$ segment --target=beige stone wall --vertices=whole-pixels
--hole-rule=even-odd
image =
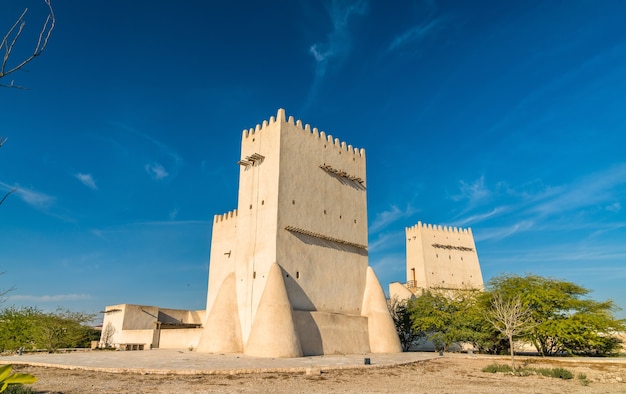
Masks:
[[[237,252],[235,263],[235,271],[237,278],[238,309],[244,342],[247,341],[267,279],[267,275],[270,265],[276,261],[276,221],[278,205],[278,179],[280,152],[281,122],[276,122],[273,117],[269,121],[257,126],[255,130],[244,131],[242,136],[241,151],[241,161],[246,161],[254,155],[262,155],[262,159],[253,161],[251,165],[240,164],[238,203]]]
[[[395,298],[398,300],[404,300],[409,299],[415,295],[407,287],[405,283],[395,282],[391,282],[389,285],[389,290],[390,298]]]
[[[194,349],[198,346],[199,339],[203,329],[201,328],[192,328],[188,329],[162,329],[160,332],[159,348],[164,349]]]
[[[236,248],[237,242],[237,209],[222,215],[215,215],[213,225],[211,244],[209,274],[208,281],[207,304],[207,310],[211,309],[218,291],[227,275],[234,269],[237,252]]]
[[[236,213],[216,217],[212,239],[207,317],[198,350],[212,352],[232,352],[242,348],[245,354],[278,357],[294,357],[315,349],[350,349],[362,351],[379,338],[372,338],[369,327],[374,327],[377,335],[388,337],[383,347],[387,351],[400,351],[395,329],[388,330],[391,319],[387,311],[380,313],[378,306],[371,308],[371,316],[363,314],[366,282],[371,289],[369,299],[384,302],[384,295],[374,274],[368,274],[365,151],[357,149],[286,115],[283,109],[277,115],[253,129],[244,130],[242,138],[238,202]],[[311,343],[305,333],[310,329],[296,323],[294,316],[303,311],[342,315],[334,320],[344,322],[347,328],[326,324],[329,320],[322,317],[311,320],[319,333],[318,339],[326,338],[328,345]],[[367,322],[368,343],[358,340],[359,345],[348,345],[355,338],[347,336],[358,327],[362,327],[363,321]],[[241,328],[241,337],[224,332],[221,327]],[[236,311],[229,306],[234,298],[236,302]],[[224,340],[216,340],[212,335],[224,336]]]
[[[153,340],[154,342],[154,330],[147,329],[143,330],[135,329],[137,330],[125,330],[119,333],[115,342],[116,348],[120,344],[144,344],[144,350],[148,350],[152,347],[154,347]]]
[[[482,289],[484,286],[477,253],[471,229],[422,224],[420,221],[417,225],[406,229],[407,247],[406,245],[407,259],[406,271],[407,283],[414,283],[417,288],[445,288],[460,289],[472,287]]]
[[[300,339],[303,355],[336,354],[349,354],[370,353],[368,330],[368,321],[367,317],[324,312],[304,311],[294,311],[294,320],[297,331],[301,334]]]
[[[292,306],[297,310],[314,310],[359,315],[365,283],[366,270],[368,265],[367,252],[368,235],[367,230],[367,219],[365,151],[356,149],[323,132],[296,124],[291,117],[283,126],[281,137],[278,222],[277,261],[285,271],[285,280]],[[302,230],[319,236],[310,236],[297,230]],[[362,183],[349,178],[360,178]],[[291,232],[287,228],[298,229]]]
[[[103,334],[107,328],[109,322],[114,331],[114,335],[109,339],[109,344],[120,343],[120,337],[124,320],[124,317],[126,305],[124,304],[106,306],[103,322]],[[103,338],[101,338],[101,346],[105,345],[103,342]]]
[[[367,264],[367,222],[365,153],[307,125],[297,124],[292,117],[286,120],[284,111],[279,111],[278,115],[251,130],[243,131],[240,160],[244,161],[258,153],[263,159],[250,165],[240,165],[239,200],[235,218],[219,218],[213,231],[208,302],[209,309],[217,293],[210,290],[217,284],[221,284],[234,263],[237,280],[238,306],[244,341],[247,340],[267,278],[267,273],[271,264],[277,261],[284,271],[284,279],[292,306],[297,310],[323,310],[341,313],[360,314]],[[320,235],[327,239],[287,230],[288,227]],[[224,257],[222,250],[232,250],[230,259]],[[236,238],[236,247],[231,243]]]
[[[141,305],[125,304],[124,307],[124,316],[122,330],[153,329],[156,325],[158,318],[159,308],[155,306],[145,306]]]
[[[205,311],[196,311],[161,308],[154,306],[127,304],[120,304],[106,307],[103,323],[103,335],[109,322],[113,326],[115,333],[109,342],[117,346],[121,344],[145,344],[145,349],[165,347],[170,348],[186,348],[197,345],[202,328],[192,329],[157,329],[163,324],[201,324],[204,320]],[[162,343],[165,337],[165,344]]]

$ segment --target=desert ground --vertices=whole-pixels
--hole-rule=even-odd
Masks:
[[[535,368],[551,368],[560,367],[570,370],[575,378],[568,380],[539,376],[519,376],[481,372],[482,368],[491,363],[503,364],[508,362],[506,358],[481,356],[446,355],[442,357],[403,365],[386,367],[363,366],[351,369],[334,369],[287,373],[272,373],[171,375],[153,374],[97,372],[24,365],[15,365],[15,372],[35,374],[40,380],[30,387],[38,393],[209,393],[221,392],[252,393],[388,393],[570,393],[626,393],[626,363],[622,360],[590,359],[576,360],[529,358],[521,357],[516,360],[520,364]],[[579,378],[579,373],[586,375],[586,383]]]

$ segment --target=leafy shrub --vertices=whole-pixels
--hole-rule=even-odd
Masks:
[[[567,380],[573,378],[573,374],[570,371],[563,368],[540,368],[535,370],[537,373],[543,376],[558,378]]]
[[[34,393],[30,387],[25,386],[21,384],[16,384],[12,385],[9,385],[5,391],[4,390],[3,394],[32,394]]]
[[[0,367],[0,392],[3,392],[13,385],[31,384],[37,381],[37,378],[33,375],[17,373],[12,373],[12,365],[8,364]]]
[[[504,373],[513,372],[513,370],[511,366],[504,364],[490,364],[482,369],[483,372],[494,373],[499,373],[497,372]]]
[[[558,378],[566,380],[574,378],[573,377],[573,373],[570,371],[566,369],[562,368],[553,368],[552,371],[552,377]]]
[[[590,382],[587,378],[586,374],[582,373],[579,373],[577,376],[578,380],[580,381],[583,386],[588,386]]]
[[[574,377],[571,371],[561,368],[525,368],[513,369],[509,364],[490,364],[482,369],[483,372],[492,373],[513,373],[518,376],[527,376],[537,374],[548,377],[558,378],[567,380]],[[586,381],[586,377],[583,373],[583,378],[579,377],[582,382]]]

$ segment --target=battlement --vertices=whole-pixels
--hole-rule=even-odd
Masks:
[[[472,233],[471,228],[464,228],[448,226],[435,225],[422,223],[420,220],[416,225],[406,228],[406,233],[414,232],[420,229],[425,229],[430,230],[435,232],[450,233],[463,234],[467,234],[471,235]]]
[[[234,211],[230,211],[226,213],[217,215],[214,215],[214,223],[218,223],[229,219],[236,218],[237,218],[238,213],[237,209],[232,210]]]
[[[276,117],[272,116],[268,120],[264,120],[261,124],[257,124],[255,128],[245,129],[242,132],[242,137],[244,141],[249,138],[252,137],[261,132],[266,128],[278,122],[288,124],[297,128],[305,134],[317,139],[321,142],[333,145],[334,147],[343,151],[351,153],[355,156],[361,158],[365,158],[365,149],[356,148],[330,135],[326,135],[324,131],[320,132],[317,128],[313,128],[308,124],[303,125],[303,121],[299,120],[295,121],[293,116],[286,117],[285,110],[281,108],[278,111]]]

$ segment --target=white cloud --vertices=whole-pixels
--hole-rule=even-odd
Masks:
[[[480,222],[498,215],[508,210],[504,207],[496,207],[490,211],[481,214],[477,214],[457,220],[452,224],[455,226],[465,226],[469,224],[471,225]]]
[[[74,301],[84,300],[91,299],[91,296],[87,294],[58,294],[56,295],[44,295],[40,296],[30,295],[10,295],[7,299],[14,301],[39,302],[45,303],[46,302]]]
[[[92,234],[97,237],[101,239],[106,240],[106,239],[102,231],[98,229],[94,229],[90,230],[91,233]]]
[[[621,204],[618,202],[614,202],[616,203],[610,204],[604,208],[608,211],[616,213],[621,211]]]
[[[474,206],[486,200],[491,196],[491,192],[489,190],[485,185],[485,179],[483,175],[472,183],[468,183],[464,181],[459,181],[460,194],[451,197],[455,201],[468,200],[470,206]]]
[[[309,47],[309,51],[314,57],[316,64],[315,77],[308,100],[310,102],[315,94],[319,84],[327,72],[329,62],[332,58],[339,60],[347,55],[350,49],[351,37],[349,33],[348,26],[349,19],[354,15],[363,15],[367,10],[367,1],[346,1],[334,0],[328,10],[328,12],[333,26],[333,30],[328,35],[327,41],[313,44]]]
[[[49,207],[55,203],[56,199],[55,197],[23,187],[19,186],[20,185],[14,186],[10,185],[0,182],[0,186],[8,191],[8,190],[17,189],[14,195],[18,196],[22,200],[33,207],[39,209],[45,209]]]
[[[533,221],[528,220],[524,220],[510,225],[491,229],[487,228],[483,228],[480,232],[474,235],[475,241],[495,240],[499,240],[510,236],[514,234],[530,230],[535,224]]]
[[[401,231],[397,231],[389,233],[384,233],[379,235],[376,239],[369,243],[368,248],[369,253],[378,252],[404,244],[405,236],[405,232],[403,228]]]
[[[530,212],[544,216],[552,216],[556,214],[598,205],[604,206],[607,201],[613,201],[617,198],[614,196],[616,186],[626,186],[626,164],[621,164],[608,169],[592,174],[577,181],[570,185],[566,185],[552,191],[549,196],[542,202],[532,207]],[[613,205],[613,209],[619,208],[619,202],[618,206]]]
[[[439,24],[439,19],[432,19],[434,20],[426,21],[418,25],[414,26],[402,34],[395,37],[389,46],[389,50],[392,51],[401,47],[420,40],[422,39],[432,32]]]
[[[408,205],[405,210],[402,210],[396,206],[392,206],[390,210],[381,212],[377,214],[371,225],[369,229],[370,233],[374,233],[386,227],[390,224],[400,219],[413,215],[417,210]]]
[[[168,176],[169,174],[161,164],[157,163],[152,163],[154,164],[146,164],[144,168],[145,168],[146,172],[154,179],[156,180],[160,180]]]
[[[335,0],[328,11],[333,25],[333,29],[328,35],[327,41],[323,43],[317,43],[311,46],[309,50],[318,64],[327,62],[329,58],[345,55],[349,51],[351,38],[348,29],[348,21],[354,15],[364,15],[367,9],[367,1],[362,1],[352,2]],[[325,72],[325,65],[323,69]]]
[[[406,263],[404,253],[393,253],[389,254],[386,254],[382,256],[369,258],[370,263],[382,285],[384,283],[386,284],[391,281],[404,281],[406,276]]]
[[[173,210],[169,212],[169,216],[170,220],[175,220],[178,214],[178,209],[174,208]]]
[[[89,174],[77,173],[75,176],[82,184],[89,188],[93,190],[97,190],[98,188],[96,185],[94,180],[91,174]]]

